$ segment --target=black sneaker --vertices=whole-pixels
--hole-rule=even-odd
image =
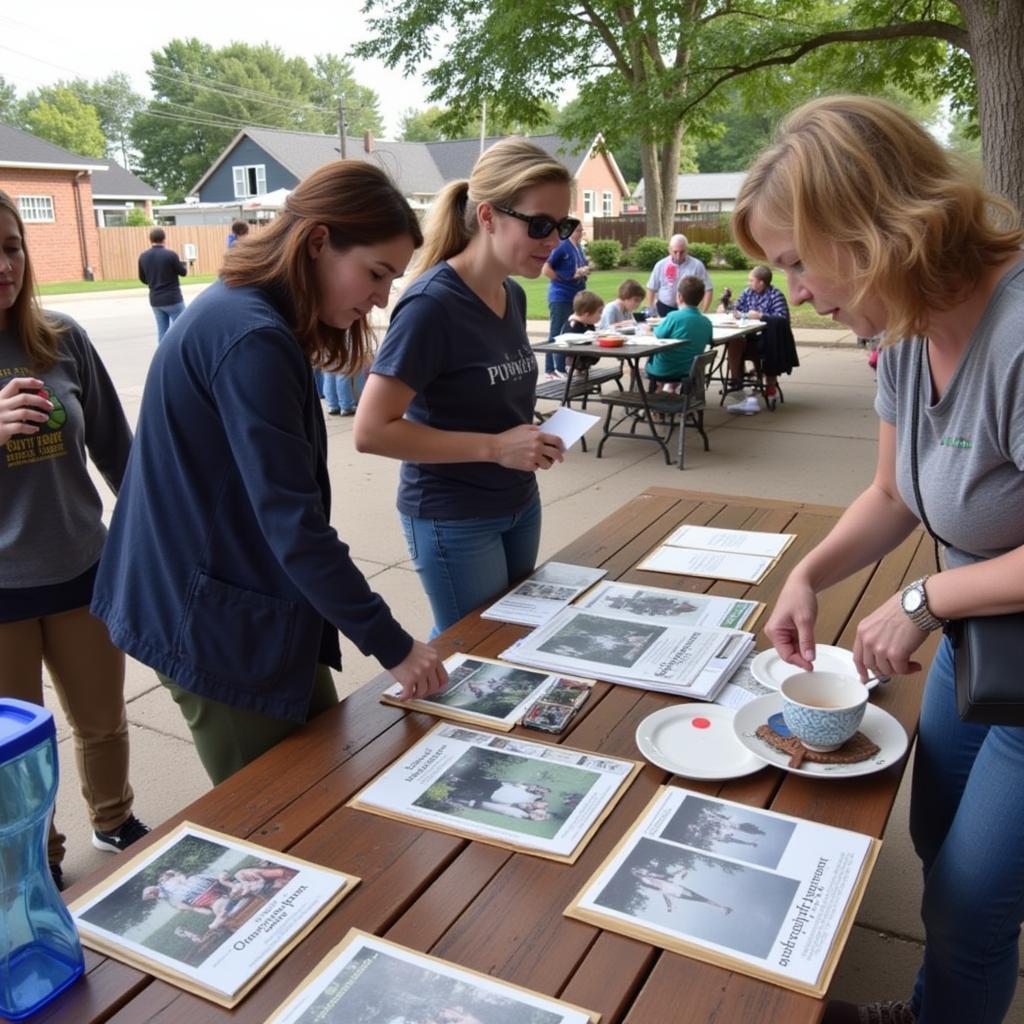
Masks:
[[[52,879],[59,893],[64,892],[67,887],[64,878],[62,867],[58,864],[50,864],[49,867]]]
[[[140,822],[134,815],[130,815],[126,821],[115,830],[108,832],[94,831],[92,839],[93,846],[99,850],[111,852],[121,852],[150,832],[149,827]]]

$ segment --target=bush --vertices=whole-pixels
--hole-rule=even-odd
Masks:
[[[750,269],[751,264],[748,258],[736,243],[729,243],[720,246],[720,257],[730,269],[737,270],[745,270]]]
[[[696,242],[688,244],[688,254],[693,257],[701,261],[706,267],[711,264],[714,254],[714,250],[713,246],[707,243]]]
[[[630,264],[642,270],[650,271],[658,261],[668,255],[668,244],[666,240],[650,236],[646,236],[639,239],[631,248],[629,260]]]
[[[618,266],[623,254],[621,243],[614,239],[592,240],[587,247],[587,255],[598,270],[613,270]]]
[[[151,226],[152,222],[143,208],[133,207],[127,212],[125,226]]]

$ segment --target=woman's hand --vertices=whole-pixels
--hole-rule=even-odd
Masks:
[[[814,628],[818,610],[817,598],[813,589],[801,580],[791,576],[781,591],[779,598],[765,628],[765,632],[783,661],[798,666],[807,671],[813,670],[813,663],[816,651]]]
[[[920,671],[922,664],[909,658],[928,636],[928,632],[917,627],[902,610],[901,595],[897,593],[859,623],[853,650],[855,663],[862,679],[870,675],[886,677]]]
[[[758,320],[762,319],[763,314],[758,310],[752,310],[747,311],[744,316],[749,319]]]
[[[54,406],[42,391],[44,384],[43,380],[27,377],[17,377],[10,380],[0,391],[0,446],[5,445],[14,435],[30,435],[38,433],[40,423],[46,423]]]
[[[414,641],[412,649],[403,661],[389,670],[392,676],[402,685],[401,700],[416,698],[422,699],[442,690],[448,681],[448,675],[441,658],[436,650],[428,645],[419,641]]]
[[[554,463],[564,461],[564,444],[556,435],[543,433],[537,425],[523,424],[495,436],[497,449],[494,461],[505,468],[522,470],[532,472],[538,469],[549,469]]]

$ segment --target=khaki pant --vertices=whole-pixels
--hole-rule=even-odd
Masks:
[[[197,753],[213,784],[218,784],[302,727],[302,723],[255,712],[191,693],[158,671],[157,676],[179,707],[191,732]],[[307,721],[338,703],[338,698],[330,668],[321,664],[316,667]]]
[[[47,664],[59,701],[72,730],[75,755],[83,794],[94,830],[111,831],[120,826],[131,813],[133,793],[128,781],[129,743],[124,698],[125,659],[123,653],[113,646],[105,624],[83,607],[54,615],[0,624],[0,695],[43,705],[42,664]],[[64,856],[65,838],[51,822],[47,856],[51,864],[59,864]]]

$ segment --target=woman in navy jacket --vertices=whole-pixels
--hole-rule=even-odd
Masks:
[[[424,696],[442,687],[447,677],[436,651],[406,634],[354,564],[331,524],[325,424],[310,364],[346,374],[367,360],[369,309],[386,305],[391,287],[422,240],[415,214],[381,170],[357,161],[337,161],[309,175],[289,197],[281,217],[226,255],[221,279],[192,304],[165,337],[149,371],[134,444],[96,583],[93,607],[120,648],[155,669],[186,717],[205,769],[217,783],[338,700],[328,667],[341,668],[337,628],[396,676],[406,696]]]

